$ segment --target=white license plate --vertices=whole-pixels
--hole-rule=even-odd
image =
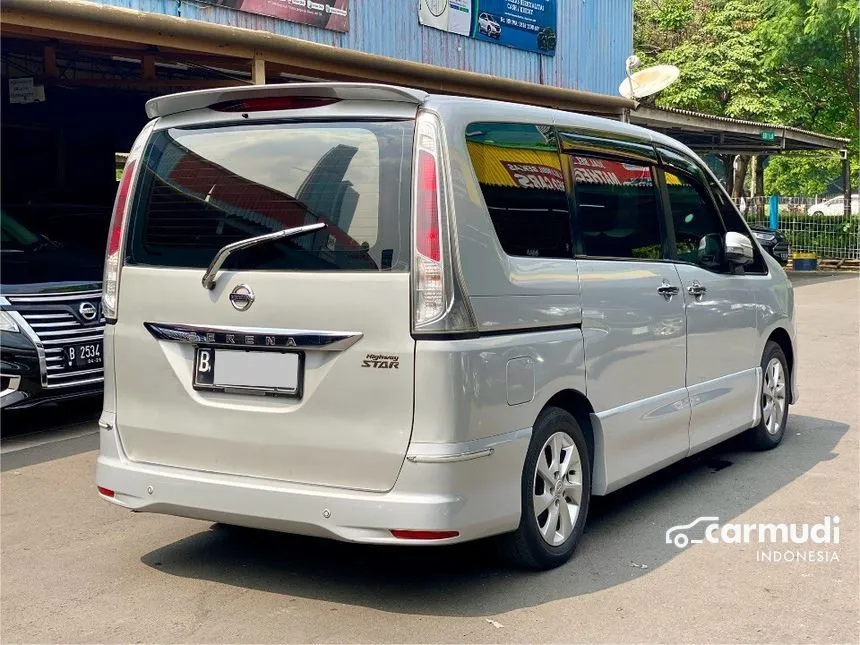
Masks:
[[[238,389],[243,391],[300,396],[302,377],[302,355],[297,353],[270,351],[251,351],[220,349],[201,347],[196,350],[195,357],[194,386],[199,389],[222,390]]]

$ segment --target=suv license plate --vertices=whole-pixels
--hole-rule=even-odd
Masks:
[[[87,369],[94,369],[103,367],[103,350],[101,341],[94,341],[92,342],[65,346],[63,350],[63,366],[65,371],[73,371]]]
[[[296,397],[300,397],[303,377],[303,354],[291,352],[241,350],[200,347],[195,350],[194,377],[194,389],[266,394]]]

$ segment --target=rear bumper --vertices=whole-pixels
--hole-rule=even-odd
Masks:
[[[158,513],[353,542],[384,544],[436,544],[462,542],[515,530],[520,520],[520,475],[532,430],[528,429],[462,444],[412,444],[395,486],[389,492],[381,493],[291,483],[131,462],[124,454],[117,430],[101,428],[101,454],[97,466],[97,485],[115,492],[114,498],[102,498],[133,511]],[[391,529],[459,532],[456,537],[430,541],[403,540],[392,537]],[[113,425],[113,415],[104,414],[99,425]]]

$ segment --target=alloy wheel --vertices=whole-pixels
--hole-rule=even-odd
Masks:
[[[565,432],[556,432],[547,439],[538,457],[533,483],[533,508],[539,531],[544,541],[551,546],[558,546],[564,543],[571,535],[580,510],[582,495],[582,460],[576,445],[571,437]]]

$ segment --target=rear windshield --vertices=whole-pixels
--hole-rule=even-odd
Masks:
[[[233,253],[224,265],[225,269],[320,271],[347,270],[408,271],[410,224],[409,214],[413,121],[355,122],[280,123],[162,130],[153,134],[145,152],[134,203],[126,261],[130,264],[205,269],[223,245],[288,228],[320,222],[328,224],[321,230],[272,243],[266,243]]]

